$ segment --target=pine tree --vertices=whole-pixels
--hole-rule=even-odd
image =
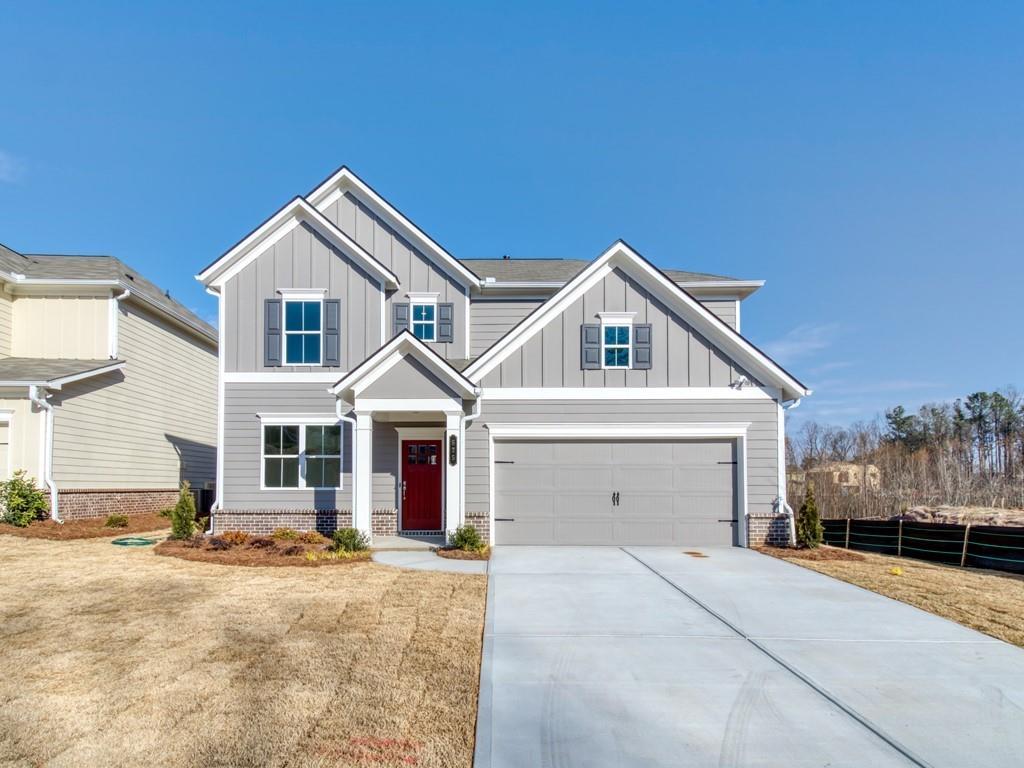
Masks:
[[[796,536],[798,545],[808,548],[815,548],[822,543],[824,531],[814,496],[813,483],[808,483],[804,501],[799,510],[796,522]]]
[[[195,533],[196,523],[196,508],[193,496],[188,481],[182,481],[178,502],[171,512],[171,521],[172,531],[171,538],[178,539],[188,539]]]

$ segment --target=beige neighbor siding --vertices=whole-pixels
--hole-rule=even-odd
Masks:
[[[569,306],[484,377],[483,384],[488,387],[725,387],[745,372],[680,317],[651,295],[636,281],[620,269],[616,269]],[[650,323],[652,327],[652,366],[650,370],[581,370],[581,325],[600,323],[597,313],[635,311],[634,324]]]
[[[776,402],[771,400],[644,400],[613,401],[603,400],[581,401],[577,400],[505,401],[485,399],[481,417],[472,422],[466,433],[466,460],[465,483],[466,515],[488,516],[490,487],[487,425],[514,423],[630,423],[663,424],[721,422],[750,422],[747,440],[747,477],[748,509],[751,514],[771,514],[773,503],[778,494],[778,410]]]
[[[0,358],[11,356],[12,346],[13,324],[12,317],[13,313],[12,298],[2,286],[0,286]]]
[[[33,411],[32,403],[27,399],[27,387],[25,388],[0,390],[0,410],[10,412],[10,428],[8,434],[8,453],[11,472],[21,469],[26,471],[30,477],[35,479],[37,485],[42,486],[41,468],[40,464],[41,432],[43,425],[43,415]],[[6,471],[5,467],[0,467],[0,472]]]
[[[471,308],[471,357],[476,358],[544,302],[540,299],[481,299],[472,301]]]
[[[737,321],[738,301],[733,299],[699,299],[702,304],[720,319],[736,331],[737,328]]]
[[[11,355],[15,357],[84,359],[106,359],[109,355],[109,298],[97,296],[17,296],[13,303],[12,319],[15,332],[12,340]]]
[[[199,487],[215,478],[217,399],[217,358],[213,342],[204,342],[134,304],[122,301],[119,312],[119,357],[127,362],[121,371],[76,382],[55,393],[51,401],[55,408],[54,431],[54,475],[60,488],[169,488],[186,479]]]
[[[392,334],[392,302],[409,302],[407,292],[437,292],[439,303],[451,302],[454,306],[454,335],[452,343],[431,343],[430,346],[445,359],[466,359],[466,313],[468,309],[467,293],[461,284],[451,277],[434,262],[414,247],[400,234],[359,201],[349,192],[324,210],[324,215],[357,242],[396,275],[400,283],[399,290],[389,292],[387,297],[386,334],[389,339]]]
[[[304,224],[296,227],[229,281],[225,288],[225,370],[229,372],[278,371],[346,371],[352,369],[381,346],[380,315],[381,289],[377,280]],[[337,367],[286,366],[268,368],[264,366],[264,299],[281,299],[279,289],[326,289],[325,298],[341,300],[341,365]]]

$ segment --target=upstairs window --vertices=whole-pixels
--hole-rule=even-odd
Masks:
[[[412,303],[411,307],[412,313],[412,331],[417,338],[424,341],[434,341],[437,335],[436,330],[436,315],[437,305],[434,303]]]
[[[603,325],[602,330],[602,359],[604,368],[630,368],[631,330],[631,325]]]
[[[284,306],[285,365],[320,365],[322,345],[322,312],[323,302],[318,300],[286,300]]]

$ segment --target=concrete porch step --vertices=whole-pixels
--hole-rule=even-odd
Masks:
[[[401,551],[412,550],[431,551],[446,544],[444,536],[416,535],[398,535],[396,536],[374,536],[371,549],[375,551]]]

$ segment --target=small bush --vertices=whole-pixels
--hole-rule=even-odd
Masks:
[[[170,519],[173,513],[173,507],[169,507],[159,511],[159,516]]]
[[[181,485],[178,502],[171,512],[171,539],[188,539],[193,535],[196,529],[196,509],[195,504],[188,481],[184,481]]]
[[[242,545],[248,542],[249,538],[249,535],[241,531],[233,530],[231,531],[226,531],[219,536],[233,546]]]
[[[813,485],[809,483],[807,487],[805,498],[796,516],[796,537],[798,545],[811,549],[818,547],[823,542],[824,532],[813,491]]]
[[[273,539],[285,541],[298,540],[301,533],[294,529],[285,527],[281,527],[274,530],[271,535]]]
[[[306,560],[313,562],[329,560],[353,560],[359,558],[365,558],[366,552],[330,551],[313,551],[306,551],[305,556]]]
[[[271,537],[253,537],[248,543],[249,548],[256,549],[267,549],[267,550],[276,548],[276,542]]]
[[[0,482],[0,521],[19,527],[26,527],[34,520],[43,516],[48,512],[49,507],[47,498],[43,491],[36,487],[35,480],[26,476],[25,470],[17,470],[9,480]]]
[[[300,534],[298,540],[303,543],[313,545],[324,544],[328,541],[323,535],[316,531],[308,531]]]
[[[213,536],[208,541],[208,548],[215,551],[225,551],[231,549],[233,545],[222,537],[220,536]]]
[[[344,528],[334,531],[332,537],[333,543],[332,547],[335,551],[356,552],[367,550],[369,547],[369,541],[367,536],[362,532],[354,528]]]
[[[290,556],[301,555],[305,553],[305,549],[301,545],[293,544],[281,550],[281,554],[285,556]]]
[[[195,535],[185,540],[185,545],[190,548],[196,549],[197,548],[202,548],[205,543],[206,539],[203,535]]]
[[[106,519],[104,526],[110,528],[124,528],[129,526],[129,520],[127,515],[121,514],[111,514]]]
[[[460,550],[476,552],[481,551],[485,546],[476,528],[468,525],[463,525],[456,529],[451,538],[451,546]]]

